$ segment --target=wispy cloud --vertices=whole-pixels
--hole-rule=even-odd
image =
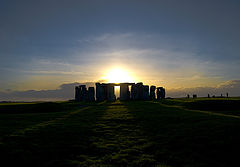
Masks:
[[[128,32],[126,33],[105,33],[93,36],[90,36],[79,39],[78,44],[68,52],[64,52],[61,56],[42,57],[37,56],[30,59],[29,62],[12,68],[5,68],[4,70],[15,74],[12,80],[21,75],[25,76],[28,79],[46,76],[46,82],[48,82],[48,76],[54,76],[57,81],[60,77],[69,82],[79,81],[80,82],[97,80],[101,78],[107,70],[115,66],[119,66],[128,70],[135,74],[139,80],[151,84],[161,85],[170,88],[181,88],[201,86],[215,86],[225,80],[239,79],[239,75],[233,71],[239,70],[239,66],[235,65],[239,62],[235,61],[230,65],[225,62],[214,61],[207,56],[209,55],[198,51],[201,49],[196,41],[192,38],[182,36],[175,38],[167,35],[152,33],[136,33]],[[7,82],[4,87],[7,88]],[[7,75],[5,78],[10,79]]]

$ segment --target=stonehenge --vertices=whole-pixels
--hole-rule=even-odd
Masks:
[[[142,84],[144,83],[141,82],[137,83],[95,83],[96,89],[96,93],[94,87],[89,87],[87,90],[86,85],[80,85],[75,87],[75,101],[106,101],[104,100],[110,101],[114,101],[116,100],[115,91],[115,86],[120,86],[120,100],[124,101],[131,100],[155,100],[157,94],[157,100],[164,99],[165,97],[165,89],[162,87],[150,86],[150,93],[149,91],[149,87],[148,85],[144,85]]]

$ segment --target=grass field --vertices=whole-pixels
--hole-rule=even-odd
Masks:
[[[48,103],[8,103],[0,105],[0,163],[9,165],[42,166],[148,166],[171,167],[198,167],[215,166],[222,167],[239,166],[240,136],[240,98],[217,98],[215,99],[201,98],[195,99],[168,99],[160,101],[144,101],[85,103],[64,102]]]

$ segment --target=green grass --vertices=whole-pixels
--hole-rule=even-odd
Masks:
[[[194,166],[194,167],[217,166],[223,167],[238,166],[238,155],[237,153],[240,149],[240,122],[239,111],[240,113],[239,99],[216,99],[198,98],[196,99],[168,99],[161,101],[143,101],[88,103],[78,103],[68,102],[0,105],[0,163],[7,163],[11,165],[40,166],[135,166],[184,167]],[[212,106],[219,107],[218,110]]]

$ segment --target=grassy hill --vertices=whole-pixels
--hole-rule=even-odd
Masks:
[[[196,167],[215,166],[221,167],[238,166],[239,162],[238,157],[238,152],[240,149],[240,98],[217,98],[215,99],[201,98],[195,99],[168,99],[160,101],[143,101],[88,103],[59,102],[57,103],[9,103],[0,105],[0,163],[6,163],[10,165],[41,166],[140,166],[179,167],[188,167],[192,166]]]

